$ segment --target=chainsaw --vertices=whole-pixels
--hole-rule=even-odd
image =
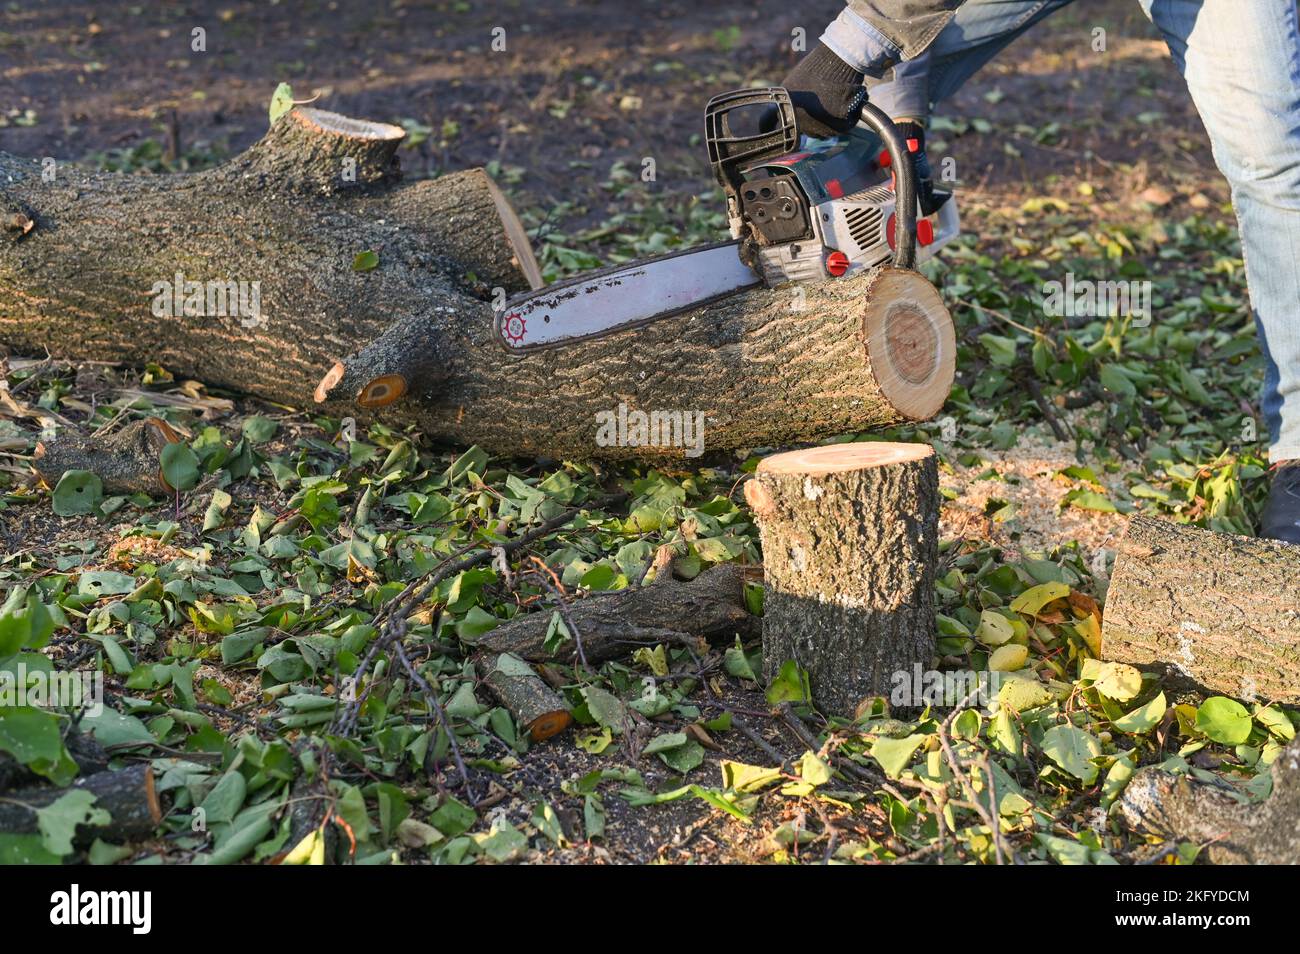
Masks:
[[[725,193],[732,241],[701,246],[587,273],[506,299],[493,321],[499,342],[512,354],[555,348],[639,326],[706,305],[755,286],[839,279],[892,262],[896,268],[911,269],[960,234],[956,198],[936,189],[937,212],[918,218],[916,184],[908,146],[887,115],[868,102],[863,88],[849,111],[861,119],[850,134],[829,140],[800,136],[790,95],[783,87],[734,91],[714,97],[706,107],[706,139],[712,171]]]

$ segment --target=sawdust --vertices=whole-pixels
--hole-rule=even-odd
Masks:
[[[1114,502],[1120,501],[1125,483],[1122,474],[1107,474],[1101,464],[1085,451],[1082,462],[1076,458],[1074,444],[1057,442],[1052,435],[1035,427],[1020,433],[1016,445],[1007,450],[979,449],[980,462],[966,468],[957,461],[958,452],[946,455],[952,467],[941,469],[940,486],[955,497],[943,505],[940,530],[943,539],[958,538],[989,542],[1004,549],[1009,559],[1043,553],[1077,540],[1086,562],[1092,564],[1098,551],[1113,551],[1128,522],[1125,514],[1098,512],[1061,504],[1070,491],[1081,488],[1102,492]],[[1100,481],[1100,487],[1059,474],[1063,469],[1080,464],[1091,468]],[[1011,505],[1013,511],[999,513],[1005,504]]]

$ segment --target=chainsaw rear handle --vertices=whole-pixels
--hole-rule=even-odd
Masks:
[[[864,86],[856,95],[849,111],[851,117],[855,109],[860,111],[860,121],[864,122],[880,137],[890,157],[895,186],[895,249],[893,263],[895,268],[914,270],[916,259],[917,198],[915,172],[907,144],[889,116],[867,100],[867,91]]]

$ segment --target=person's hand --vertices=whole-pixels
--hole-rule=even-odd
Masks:
[[[852,109],[854,99],[861,93],[864,75],[843,61],[824,45],[819,43],[794,68],[782,83],[790,95],[800,133],[818,138],[829,138],[849,132],[858,120],[857,110]],[[777,114],[774,108],[763,120],[764,132],[776,126]]]

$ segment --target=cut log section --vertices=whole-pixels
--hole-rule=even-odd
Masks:
[[[1129,782],[1117,807],[1131,828],[1204,846],[1210,861],[1216,864],[1300,865],[1300,740],[1292,741],[1276,758],[1271,766],[1272,794],[1262,803],[1244,802],[1225,786],[1187,776],[1165,772],[1153,766],[1139,770]]]
[[[533,742],[540,742],[561,732],[572,723],[572,716],[562,698],[523,660],[511,653],[482,655],[476,659],[477,671],[484,684],[498,701],[507,709]]]
[[[120,770],[105,770],[77,779],[69,789],[46,786],[7,791],[0,795],[0,832],[8,834],[33,834],[39,831],[37,811],[52,804],[72,789],[82,789],[96,796],[92,809],[105,811],[110,819],[105,825],[78,825],[73,840],[77,846],[85,846],[97,838],[113,842],[132,841],[150,837],[161,822],[163,814],[155,788],[152,771],[148,763],[140,763]]]
[[[760,527],[766,586],[762,629],[765,672],[769,682],[789,659],[809,672],[813,700],[823,711],[851,716],[866,697],[889,694],[896,672],[910,673],[915,663],[930,668],[936,645],[933,585],[937,560],[939,500],[937,464],[929,445],[868,442],[840,444],[775,455],[762,460],[744,492]]]
[[[164,447],[181,439],[163,419],[151,417],[131,423],[119,430],[103,436],[85,438],[79,435],[66,434],[48,444],[37,443],[33,468],[52,487],[62,474],[70,470],[90,471],[99,477],[105,491],[110,494],[131,494],[139,492],[155,495],[173,493],[162,472],[161,455]]]
[[[1288,544],[1209,531],[1135,515],[1118,549],[1104,610],[1102,658],[1162,673],[1173,686],[1189,687],[1245,699],[1300,704],[1300,548]]]
[[[743,640],[756,634],[758,621],[744,606],[744,569],[734,564],[722,564],[706,570],[690,582],[669,581],[650,586],[588,596],[569,605],[569,615],[582,640],[583,656],[593,664],[629,655],[638,648],[683,635],[730,643],[738,634]],[[480,636],[475,647],[495,653],[511,653],[529,662],[574,661],[578,655],[575,642],[567,641],[552,654],[544,645],[552,613],[539,611],[512,620]]]
[[[918,273],[887,268],[856,278],[751,290],[644,327],[527,356],[506,355],[493,330],[494,307],[504,295],[537,285],[541,277],[516,216],[482,169],[415,183],[396,181],[399,130],[300,107],[280,119],[260,142],[221,167],[184,177],[89,174],[62,164],[48,183],[38,163],[0,154],[0,215],[21,215],[33,227],[0,231],[0,343],[35,354],[129,362],[157,361],[178,373],[297,407],[320,401],[334,415],[380,414],[396,424],[414,423],[428,436],[496,452],[570,458],[692,458],[707,450],[793,443],[931,417],[943,403],[952,381],[955,341],[951,319],[934,289]],[[623,411],[634,421],[610,437],[606,425]]]

